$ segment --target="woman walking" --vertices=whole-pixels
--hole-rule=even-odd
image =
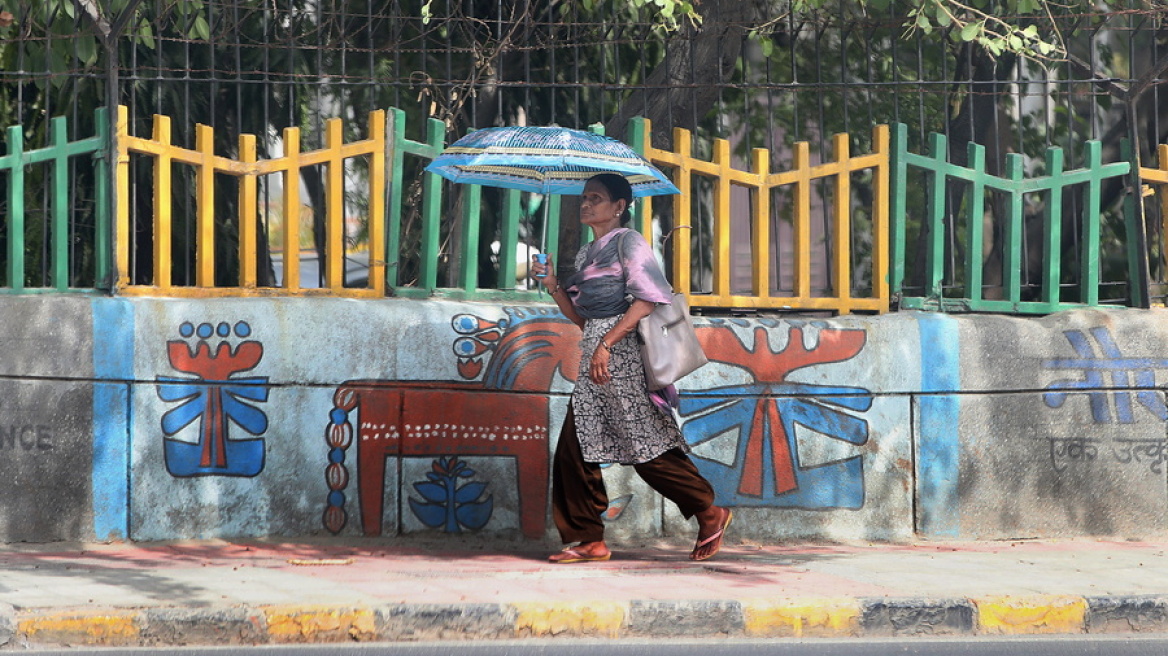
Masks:
[[[607,173],[590,178],[581,196],[580,221],[593,230],[595,240],[581,248],[575,260],[576,273],[560,283],[554,274],[554,262],[532,264],[533,273],[547,288],[563,314],[583,330],[579,374],[566,415],[553,462],[552,489],[553,516],[563,542],[572,545],[548,558],[553,564],[608,560],[612,555],[605,543],[602,515],[609,507],[601,470],[601,463],[630,464],[645,482],[676,505],[684,517],[697,517],[698,536],[690,558],[703,561],[717,555],[733,512],[714,504],[714,491],[687,456],[688,448],[669,405],[674,389],[648,392],[636,329],[640,319],[648,315],[657,303],[670,303],[672,292],[648,244],[640,234],[623,226],[630,220],[631,186],[622,175]]]

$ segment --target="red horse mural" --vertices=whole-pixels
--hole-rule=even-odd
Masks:
[[[460,376],[477,382],[353,380],[337,388],[325,438],[330,448],[326,477],[330,490],[322,524],[335,535],[347,524],[344,493],[350,480],[344,461],[349,448],[355,445],[359,507],[363,534],[371,536],[382,535],[387,458],[450,455],[512,457],[516,459],[520,528],[526,537],[541,538],[546,529],[549,458],[549,391],[557,372],[567,380],[575,382],[579,357],[577,337],[566,319],[553,308],[510,307],[498,323],[465,313],[454,317],[451,324],[458,336],[453,344]]]

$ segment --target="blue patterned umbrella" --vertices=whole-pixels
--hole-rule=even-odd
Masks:
[[[543,194],[579,195],[588,179],[597,173],[612,172],[623,174],[632,186],[634,197],[681,193],[679,189],[659,170],[619,140],[589,132],[557,127],[496,127],[474,131],[449,146],[425,169],[455,182],[516,189]]]

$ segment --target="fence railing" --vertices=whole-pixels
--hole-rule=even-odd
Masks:
[[[256,136],[245,134],[238,136],[239,160],[215,155],[213,128],[197,125],[194,150],[172,145],[170,117],[155,115],[151,138],[129,135],[127,108],[118,107],[117,136],[117,293],[134,295],[221,296],[268,294],[310,295],[315,294],[380,297],[385,294],[384,220],[385,184],[385,111],[370,112],[367,139],[344,144],[342,120],[334,118],[326,123],[325,148],[301,153],[299,128],[285,128],[282,140],[283,156],[258,161]],[[358,157],[368,158],[369,209],[368,214],[368,287],[347,289],[344,278],[345,240],[344,160]],[[325,195],[326,256],[323,267],[325,286],[319,290],[300,287],[300,258],[301,168],[319,165],[326,166]],[[282,191],[283,233],[283,279],[278,287],[257,288],[258,212],[257,177],[278,174]],[[195,167],[195,263],[194,286],[172,285],[172,169],[175,163]],[[153,200],[152,225],[153,252],[151,278],[146,284],[131,282],[131,240],[130,165],[132,156],[142,156],[152,160]],[[216,286],[215,175],[231,175],[238,180],[238,239],[239,279],[237,286]]]
[[[91,156],[96,183],[93,280],[106,280],[116,273],[115,292],[133,295],[330,295],[374,298],[389,295],[475,299],[538,298],[534,292],[509,289],[521,260],[517,254],[520,193],[504,191],[498,234],[499,289],[479,289],[481,241],[482,188],[461,184],[457,191],[431,174],[422,174],[411,189],[402,177],[409,160],[418,171],[444,147],[444,124],[430,119],[423,142],[407,140],[404,112],[371,112],[365,139],[345,143],[340,118],[327,122],[323,149],[301,153],[299,129],[289,128],[282,134],[282,156],[258,161],[256,136],[240,135],[237,160],[215,154],[212,128],[197,125],[193,150],[172,144],[169,117],[155,116],[150,138],[129,134],[126,108],[119,108],[116,122],[117,166],[113,177],[103,162],[109,140],[103,113],[97,114],[95,136],[68,142],[64,118],[53,119],[49,146],[25,151],[20,127],[9,128],[0,173],[8,173],[3,293],[93,291],[69,287],[72,234],[66,213],[73,190],[67,168],[72,157]],[[710,160],[693,157],[691,133],[675,129],[673,150],[654,148],[649,141],[650,122],[634,118],[629,139],[637,150],[668,172],[683,193],[673,198],[673,229],[702,226],[710,238],[672,240],[670,267],[675,288],[689,293],[693,308],[791,311],[886,312],[894,298],[900,308],[1040,314],[1106,304],[1100,295],[1101,185],[1132,173],[1129,161],[1103,163],[1100,144],[1086,143],[1083,168],[1064,171],[1062,150],[1048,149],[1043,176],[1025,177],[1021,156],[1009,156],[1004,177],[986,173],[982,147],[970,144],[967,167],[949,162],[944,136],[933,135],[926,155],[908,152],[906,126],[874,128],[871,154],[851,156],[847,134],[835,136],[833,160],[812,166],[808,144],[795,144],[789,169],[772,173],[767,150],[755,149],[748,171],[733,167],[728,141],[715,140]],[[301,169],[324,166],[326,251],[321,289],[299,285]],[[26,236],[24,178],[30,167],[48,165],[52,194],[47,206],[51,283],[41,288],[25,285]],[[360,287],[345,286],[347,163],[356,157],[365,162],[368,282]],[[264,175],[278,178],[283,213],[283,280],[271,287],[257,285],[257,255],[265,245],[257,231],[258,183]],[[173,284],[172,179],[176,166],[194,167],[195,266],[192,285]],[[216,284],[215,179],[227,176],[237,182],[239,283]],[[131,258],[137,235],[132,234],[130,164],[137,158],[150,167],[150,188],[152,212],[145,232],[152,242],[149,280],[131,279]],[[1140,232],[1131,197],[1124,208],[1123,243],[1128,305],[1145,303]],[[1035,287],[1022,284],[1028,252],[1023,235],[1028,196],[1042,206],[1040,238],[1041,280]],[[979,219],[994,200],[1002,230],[1000,282],[987,283],[985,222]],[[872,197],[861,208],[871,220],[864,251],[858,252],[852,177],[862,172]],[[1159,168],[1140,167],[1138,176],[1154,189],[1168,218],[1168,146],[1161,146]],[[789,221],[791,285],[776,286],[776,224]],[[1072,189],[1079,204],[1071,266],[1064,262],[1063,196]],[[750,289],[732,290],[729,265],[737,249],[749,248]],[[712,262],[711,291],[694,290],[695,247]],[[552,203],[544,229],[549,252],[557,252],[558,203]],[[829,216],[825,248],[813,247],[812,212]],[[405,212],[416,211],[416,254],[403,241]],[[748,216],[732,216],[730,199],[734,192],[750,195]],[[650,198],[637,214],[641,230],[653,241]],[[869,270],[868,295],[856,294],[856,261]],[[750,244],[732,243],[730,226],[746,221]],[[104,192],[116,189],[118,217],[111,227]],[[831,289],[812,289],[812,271],[828,270]],[[403,261],[415,257],[417,275],[407,281],[399,276]],[[910,230],[919,231],[920,251],[908,252]],[[779,209],[772,200],[786,193],[792,201]],[[909,285],[908,267],[914,266],[920,280]],[[812,252],[825,252],[828,261],[816,260]],[[1158,254],[1168,250],[1164,244],[1151,245]],[[926,182],[913,186],[913,175]]]
[[[403,179],[409,157],[426,164],[444,149],[445,124],[429,118],[424,142],[407,139],[405,113],[395,109],[370,113],[367,139],[345,143],[341,119],[327,121],[324,148],[301,152],[299,128],[287,128],[281,138],[282,156],[257,161],[256,136],[240,135],[238,161],[213,153],[214,129],[198,124],[193,150],[171,144],[170,117],[155,115],[151,137],[129,135],[125,108],[120,108],[118,128],[118,293],[134,295],[320,295],[358,297],[396,296],[422,298],[437,295],[453,298],[525,298],[535,293],[512,291],[513,283],[497,289],[479,289],[482,187],[461,184],[460,221],[452,221],[447,211],[453,206],[439,176],[422,172],[414,188]],[[301,169],[325,166],[324,220],[327,244],[323,255],[324,286],[318,288],[300,285]],[[172,285],[172,166],[177,164],[195,167],[194,234],[195,262],[194,285]],[[267,175],[279,175],[281,228],[282,274],[273,286],[257,287],[257,179]],[[151,216],[152,269],[147,282],[131,280],[131,259],[134,243],[131,233],[130,163],[133,156],[150,159],[153,201]],[[238,183],[238,243],[239,279],[236,285],[216,285],[215,257],[216,247],[214,176],[232,175]],[[367,162],[368,207],[361,219],[366,226],[367,253],[355,255],[347,252],[345,180],[347,159],[362,158]],[[513,281],[516,277],[520,192],[507,189],[503,198],[498,255],[498,280]],[[364,285],[353,286],[345,280],[345,266],[356,258],[367,264],[368,276]],[[547,246],[554,249],[558,242],[558,207],[548,211]],[[440,271],[446,239],[459,245],[448,270]],[[418,222],[417,244],[405,244],[407,212]],[[401,274],[407,259],[416,265],[416,276],[406,281]],[[451,241],[450,226],[456,226],[460,233]]]
[[[0,171],[7,174],[7,189],[4,238],[6,243],[4,273],[7,284],[0,288],[0,293],[17,294],[75,292],[91,292],[108,281],[110,272],[110,224],[108,207],[109,169],[105,155],[109,144],[106,109],[95,111],[95,136],[72,141],[68,140],[68,126],[64,117],[55,117],[50,120],[48,146],[26,151],[22,126],[8,126],[6,133],[6,153],[0,157]],[[70,172],[71,159],[89,155],[92,161],[95,197],[92,207],[93,229],[92,259],[93,269],[83,275],[73,269],[77,259],[73,252],[74,228],[69,220],[76,193]],[[49,183],[44,210],[48,218],[46,230],[37,231],[38,249],[47,254],[47,279],[43,285],[26,285],[26,253],[31,244],[26,208],[27,179],[30,167],[46,164]],[[74,276],[94,281],[93,286],[75,287],[70,283]]]
[[[675,289],[690,294],[690,307],[833,311],[844,314],[856,311],[885,312],[889,309],[888,246],[889,133],[886,125],[873,128],[873,153],[851,156],[848,134],[836,135],[833,141],[834,160],[812,166],[808,142],[795,143],[790,170],[772,173],[767,149],[753,149],[749,171],[733,168],[729,142],[723,138],[714,141],[712,158],[708,161],[693,157],[691,132],[677,127],[673,133],[673,151],[654,148],[650,142],[650,122],[634,118],[630,135],[635,149],[650,161],[668,171],[682,193],[675,200],[673,229],[693,230],[695,177],[706,177],[713,185],[710,250],[712,254],[712,293],[693,294],[691,269],[693,241],[685,231],[673,243],[672,276]],[[852,265],[854,236],[852,175],[865,170],[871,170],[870,237],[870,249],[865,258],[870,266],[870,297],[856,297]],[[731,290],[731,262],[733,255],[731,233],[731,187],[745,188],[750,194],[749,232],[750,236],[751,288],[747,294]],[[787,215],[794,231],[792,288],[780,291],[773,280],[777,262],[772,224],[775,192],[789,186],[793,200]],[[812,205],[818,183],[826,183],[830,199],[827,262],[814,263],[812,243]],[[812,290],[812,270],[817,264],[829,270],[832,283],[828,290]],[[650,225],[646,220],[641,229],[651,241]]]
[[[519,226],[524,217],[521,192],[511,189],[502,190],[498,215],[496,259],[496,288],[484,289],[479,287],[483,240],[494,240],[494,233],[487,235],[483,229],[484,204],[482,186],[445,184],[439,175],[422,172],[417,195],[421,202],[414,206],[404,200],[409,189],[404,180],[407,156],[420,160],[419,169],[437,157],[445,147],[445,123],[436,119],[427,119],[424,142],[407,139],[406,112],[390,108],[391,129],[388,143],[390,186],[387,252],[389,256],[388,282],[396,296],[421,298],[439,295],[448,298],[487,300],[528,298],[536,293],[516,289],[517,271],[524,271],[529,257],[520,246]],[[558,250],[560,209],[558,203],[543,199],[548,205],[539,248],[554,253]],[[406,210],[416,211],[420,225],[418,249],[402,248]],[[403,254],[416,255],[418,273],[415,280],[405,280],[401,273],[406,262]],[[439,264],[448,251],[453,262],[445,276],[440,276]],[[454,249],[444,249],[443,238],[457,245]]]
[[[1085,144],[1084,168],[1063,171],[1063,151],[1057,147],[1047,149],[1044,176],[1024,178],[1024,158],[1017,154],[1007,154],[1005,178],[986,173],[984,146],[968,144],[968,167],[949,163],[947,139],[941,134],[932,134],[927,156],[908,152],[907,125],[897,124],[892,146],[892,292],[899,297],[899,307],[909,309],[1044,314],[1072,308],[1100,305],[1100,247],[1101,186],[1104,180],[1129,175],[1131,164],[1126,161],[1103,164],[1101,143],[1092,140]],[[1029,256],[1024,246],[1026,194],[1039,194],[1043,205],[1041,231],[1041,281],[1025,299],[1022,278]],[[987,245],[984,219],[987,198],[992,202],[997,194],[1001,199],[996,204],[996,224],[1002,227],[1000,284],[987,285],[984,255]],[[1063,192],[1080,186],[1081,210],[1077,227],[1077,268],[1070,272],[1063,260]],[[1129,286],[1136,280],[1132,263],[1138,260],[1133,221],[1125,221]],[[924,174],[924,184],[917,187],[923,197],[923,211],[907,208],[912,168]],[[923,258],[907,252],[909,222],[917,211]],[[911,288],[906,279],[906,266],[911,260],[921,265],[919,283]],[[1075,300],[1062,299],[1064,274],[1074,280]],[[954,182],[962,185],[959,201],[948,196]],[[1001,298],[987,298],[986,287],[994,291]],[[947,268],[947,255],[958,264]]]

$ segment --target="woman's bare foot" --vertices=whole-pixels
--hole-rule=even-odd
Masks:
[[[592,542],[584,542],[572,547],[565,548],[564,550],[549,557],[549,562],[563,564],[581,562],[606,561],[611,557],[611,553],[603,541],[594,541]]]
[[[725,532],[734,517],[730,509],[716,506],[711,506],[710,508],[696,515],[699,523],[699,532],[695,546],[690,556],[692,560],[701,561],[711,558],[718,553],[721,547]]]

